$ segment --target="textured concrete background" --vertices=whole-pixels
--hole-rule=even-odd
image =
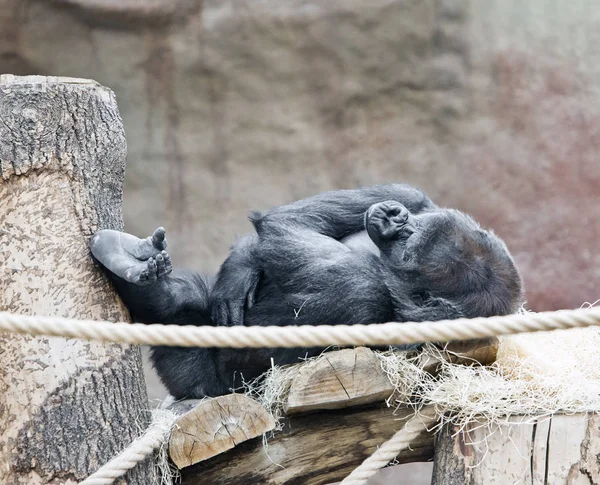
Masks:
[[[465,209],[506,239],[525,275],[530,306],[536,310],[574,307],[599,297],[599,220],[594,210],[600,198],[597,146],[600,138],[598,77],[600,8],[591,0],[555,0],[470,2],[466,0],[252,0],[65,0],[43,1],[0,0],[0,71],[18,74],[32,73],[89,77],[111,87],[116,92],[129,139],[129,160],[125,201],[126,227],[142,236],[161,223],[168,228],[175,263],[215,272],[235,236],[251,229],[245,217],[249,209],[261,209],[325,190],[396,180],[417,184],[439,203]]]
[[[245,217],[249,209],[263,209],[325,190],[400,180],[423,187],[436,202],[466,210],[506,240],[524,274],[530,308],[537,310],[575,307],[600,298],[600,217],[600,163],[597,152],[600,141],[600,6],[592,0],[488,0],[484,2],[457,0],[0,0],[0,71],[16,74],[45,74],[93,78],[115,90],[127,132],[129,156],[125,203],[126,230],[142,236],[161,224],[167,228],[175,264],[215,272],[235,236],[251,229]]]

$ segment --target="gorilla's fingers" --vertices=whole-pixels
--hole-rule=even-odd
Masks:
[[[257,275],[257,276],[252,282],[247,294],[246,299],[246,303],[247,309],[248,309],[252,308],[256,300],[256,296],[260,279],[260,276]]]
[[[218,326],[227,326],[229,321],[229,316],[227,307],[226,303],[222,301],[219,301],[214,304],[211,314],[214,323]]]
[[[227,303],[228,306],[230,321],[227,323],[232,326],[239,325],[243,325],[244,321],[244,300],[229,300]]]
[[[152,236],[152,245],[157,249],[162,250],[166,249],[167,245],[167,241],[165,235],[165,229],[162,227],[158,227],[154,232]]]

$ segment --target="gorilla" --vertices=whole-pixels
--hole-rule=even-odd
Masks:
[[[166,248],[165,230],[159,227],[151,237],[142,240],[128,234],[107,230],[96,233],[89,243],[93,256],[103,266],[136,322],[184,325],[326,325],[421,321],[502,315],[516,312],[522,301],[522,281],[504,242],[492,233],[481,228],[473,219],[457,210],[437,207],[421,190],[402,184],[389,184],[358,189],[328,192],[249,216],[256,231],[240,239],[234,246],[215,278],[208,279],[193,271],[173,269]],[[225,394],[265,372],[273,362],[278,365],[294,363],[300,358],[320,354],[322,348],[262,349],[179,348],[158,346],[151,349],[151,359],[162,381],[175,398],[198,398]]]

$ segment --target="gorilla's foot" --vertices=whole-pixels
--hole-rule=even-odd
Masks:
[[[130,283],[141,285],[149,284],[171,273],[172,269],[171,259],[165,250],[166,245],[165,230],[161,227],[156,230],[153,235],[142,240],[132,235],[112,230],[102,230],[95,234],[90,241],[90,248],[95,258],[110,272]]]
[[[368,234],[377,246],[383,242],[398,239],[402,237],[406,238],[414,232],[414,228],[411,222],[412,216],[406,207],[401,203],[394,201],[385,201],[387,202],[377,203],[370,207],[365,216],[365,226]]]

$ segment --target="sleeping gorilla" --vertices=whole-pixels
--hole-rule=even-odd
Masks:
[[[420,191],[407,185],[391,184],[360,189],[329,192],[250,216],[257,233],[244,237],[234,246],[213,283],[192,271],[172,270],[162,228],[144,240],[113,231],[101,231],[92,238],[91,249],[94,256],[106,269],[135,321],[146,323],[209,325],[270,325],[363,324],[393,321],[423,321],[508,314],[516,311],[521,302],[522,288],[520,276],[504,243],[460,211],[438,208]],[[277,349],[232,349],[172,348],[159,346],[152,349],[153,364],[171,394],[178,398],[222,395],[239,386],[242,378],[247,380],[258,376],[270,367],[272,358],[276,364],[288,364],[321,352],[321,348]]]

